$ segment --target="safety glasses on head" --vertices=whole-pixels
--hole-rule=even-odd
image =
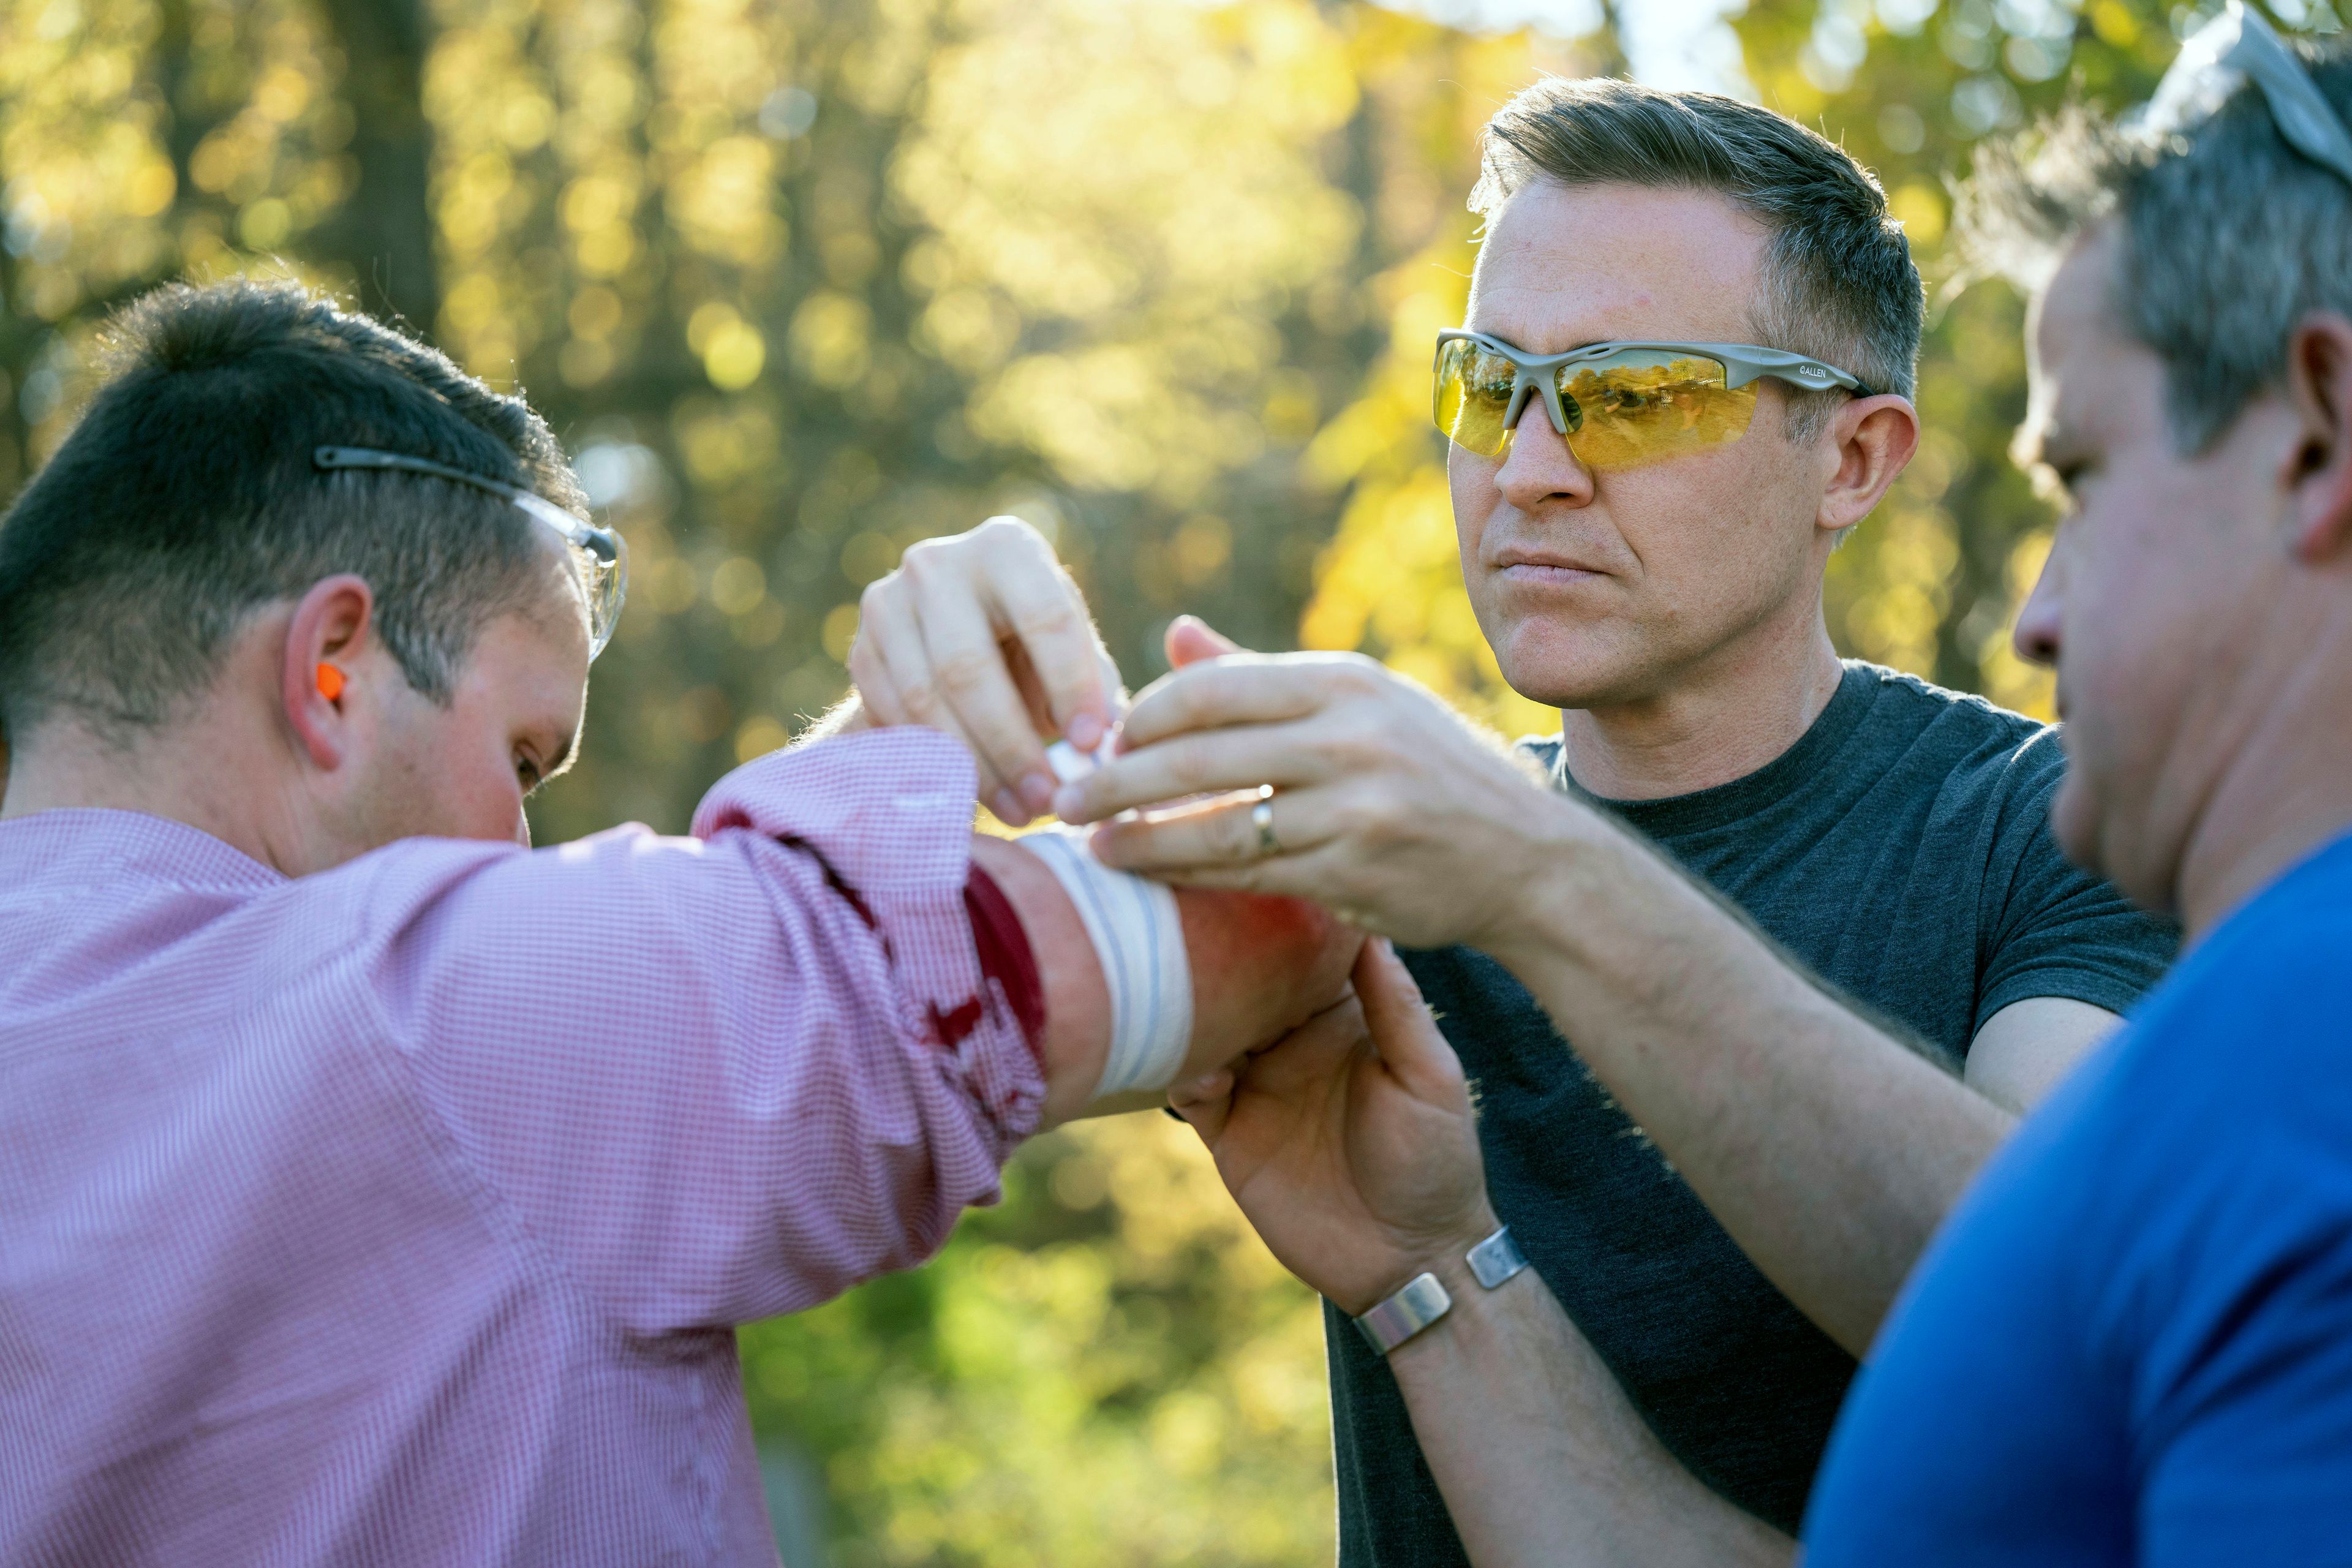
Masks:
[[[314,449],[313,463],[320,470],[357,469],[402,471],[437,478],[474,488],[502,498],[559,534],[573,564],[585,599],[589,621],[592,663],[608,643],[624,604],[627,583],[627,551],[618,531],[581,520],[531,491],[508,482],[421,458],[369,448],[323,446]]]
[[[2352,133],[2318,89],[2305,64],[2262,16],[2231,0],[2221,12],[2187,38],[2148,103],[2126,121],[2126,127],[2154,139],[2191,132],[2250,79],[2257,86],[2283,138],[2301,155],[2352,183]]]
[[[1554,355],[1532,355],[1487,334],[1451,329],[1438,334],[1433,413],[1438,427],[1455,444],[1482,456],[1497,456],[1507,450],[1517,424],[1530,401],[1540,401],[1550,422],[1582,464],[1597,471],[1626,468],[1738,441],[1751,423],[1759,378],[1769,375],[1811,389],[1840,388],[1865,397],[1871,391],[1853,374],[1807,356],[1758,346],[1704,342],[1608,342]]]

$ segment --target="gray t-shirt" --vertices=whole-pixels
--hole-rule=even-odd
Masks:
[[[1696,795],[1643,803],[1599,802],[1739,907],[1788,952],[1851,997],[1961,1058],[1990,1016],[2024,998],[2056,995],[2124,1012],[2172,959],[2178,935],[2064,860],[2046,824],[2063,760],[2053,729],[1887,669],[1852,662],[1833,700],[1794,747],[1754,774]],[[1404,955],[1481,1095],[1481,1135],[1493,1205],[1528,1258],[1668,1448],[1725,1498],[1792,1533],[1854,1362],[1769,1284],[1588,1073],[1528,993],[1484,954],[1455,947]],[[1344,1568],[1433,1568],[1466,1562],[1387,1366],[1326,1303]],[[1557,740],[1529,743],[1559,787],[1590,800],[1565,773]]]

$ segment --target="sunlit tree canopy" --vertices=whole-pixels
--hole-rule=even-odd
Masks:
[[[1160,629],[1190,609],[1254,646],[1366,648],[1514,732],[1558,723],[1503,686],[1462,593],[1429,375],[1434,333],[1460,322],[1477,232],[1465,204],[1486,116],[1539,71],[1622,70],[1655,14],[1629,5],[1533,7],[1566,32],[1479,28],[1526,5],[1274,0],[0,0],[0,482],[12,489],[68,427],[110,309],[162,279],[244,272],[303,277],[406,324],[498,385],[525,388],[568,443],[597,506],[630,537],[636,575],[614,649],[596,668],[583,762],[534,808],[542,841],[635,817],[676,831],[708,783],[840,697],[859,594],[912,542],[1013,510],[1055,538],[1133,683],[1157,674]],[[971,1218],[936,1265],[744,1335],[745,1373],[761,1441],[818,1493],[797,1530],[840,1563],[1306,1563],[1329,1558],[1333,1509],[1316,1306],[1247,1235],[1182,1127],[1138,1116],[1042,1140],[1014,1162],[1003,1206]],[[2076,93],[2119,105],[2147,92],[2192,11],[2144,0],[1758,0],[1728,10],[1724,82],[1838,139],[1881,175],[1934,292],[1919,397],[1927,438],[1896,491],[1832,563],[1831,624],[1843,649],[2038,710],[2047,685],[2006,651],[2007,626],[2046,548],[2049,515],[2005,456],[2022,403],[2021,303],[1999,285],[1952,289],[1948,184],[1974,143]],[[2283,26],[2333,28],[2322,0],[2276,0]],[[1726,6],[1676,0],[1702,31]]]

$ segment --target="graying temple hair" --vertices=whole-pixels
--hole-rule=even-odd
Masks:
[[[2259,89],[2249,83],[2188,134],[2155,142],[2077,103],[2018,136],[1979,147],[1956,210],[1955,240],[1970,276],[2004,276],[2029,292],[2042,288],[2079,236],[2112,218],[2125,237],[2110,290],[2115,320],[2164,362],[2168,420],[2177,448],[2192,455],[2210,447],[2248,404],[2284,377],[2287,338],[2297,321],[2317,310],[2352,314],[2352,185],[2296,153],[2279,134]],[[2292,44],[2310,65],[2319,90],[2340,116],[2352,117],[2352,44],[2320,48]]]
[[[1546,78],[1517,95],[1493,117],[1483,134],[1481,178],[1470,196],[1471,210],[1489,216],[1530,181],[1541,178],[1570,186],[1617,183],[1718,193],[1759,220],[1772,235],[1752,319],[1760,343],[1816,357],[1852,372],[1873,389],[1913,395],[1924,309],[1924,289],[1900,225],[1889,216],[1883,189],[1844,150],[1780,114],[1726,97],[1696,91],[1670,92],[1618,80]],[[1800,443],[1816,438],[1845,395],[1785,386],[1788,437]]]

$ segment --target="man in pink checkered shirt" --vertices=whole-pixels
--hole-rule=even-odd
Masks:
[[[748,764],[715,787],[683,839],[630,827],[531,853],[521,800],[572,757],[591,660],[616,615],[625,558],[617,537],[589,523],[562,452],[538,416],[416,344],[298,291],[239,284],[151,295],[118,324],[119,368],[53,460],[0,521],[0,717],[10,750],[0,816],[0,1562],[725,1563],[773,1561],[730,1331],[927,1257],[1023,1137],[1087,1108],[1107,1058],[1108,993],[1076,909],[1036,856],[971,834],[976,772],[956,739],[919,728],[849,735]],[[1332,1000],[1355,944],[1302,905],[1187,897],[1182,932],[1202,973],[1187,1070],[1203,1071]],[[1044,699],[1081,745],[1100,739],[1112,693],[1081,678]],[[1083,622],[1027,627],[1028,634],[1092,640]]]

